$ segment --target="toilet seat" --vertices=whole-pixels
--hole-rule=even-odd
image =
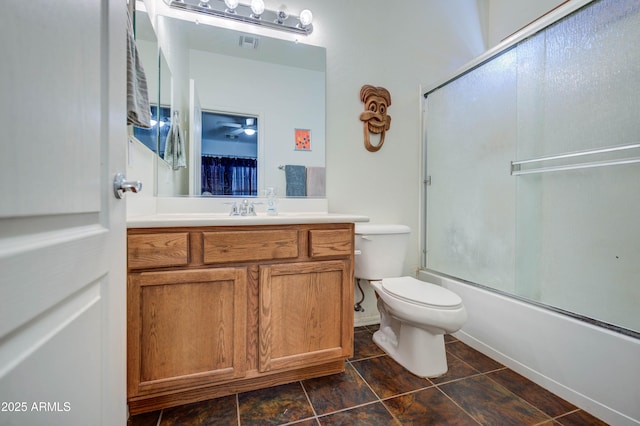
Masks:
[[[414,304],[437,309],[452,309],[462,307],[462,300],[457,294],[447,289],[434,284],[424,282],[412,277],[408,277],[386,278],[381,280],[382,289],[391,296],[402,300]]]

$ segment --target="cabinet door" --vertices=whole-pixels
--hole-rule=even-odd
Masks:
[[[246,366],[246,282],[247,272],[245,268],[217,268],[217,269],[131,273],[129,279],[128,319],[129,323],[128,346],[128,393],[129,397],[223,381],[245,376]]]
[[[260,267],[259,352],[259,371],[264,372],[274,370],[295,368],[348,358],[353,352],[353,285],[351,261],[346,260],[307,262],[265,266]]]

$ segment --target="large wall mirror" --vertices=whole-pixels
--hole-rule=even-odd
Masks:
[[[157,15],[153,26],[158,48],[151,43],[138,43],[138,49],[156,49],[156,76],[150,79],[150,86],[156,84],[159,90],[160,116],[169,116],[171,124],[177,123],[181,128],[187,156],[186,167],[175,167],[163,160],[164,144],[159,142],[156,189],[158,196],[261,196],[265,187],[276,187],[280,196],[287,195],[287,166],[300,166],[324,172],[325,160],[325,81],[326,53],[324,48],[227,29],[200,23],[171,16]],[[301,134],[310,139],[304,146],[296,142]],[[153,52],[140,52],[141,56],[153,56]],[[322,191],[304,195],[323,196]],[[163,132],[160,127],[158,133],[162,138]]]

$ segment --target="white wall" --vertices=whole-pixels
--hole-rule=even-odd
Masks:
[[[517,1],[511,0],[480,0],[483,9],[486,28],[486,37],[489,46],[495,46],[505,38],[519,30],[564,2],[563,0],[521,0]]]

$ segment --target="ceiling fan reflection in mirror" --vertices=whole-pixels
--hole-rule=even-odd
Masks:
[[[241,142],[256,143],[258,130],[258,118],[254,116],[233,114],[221,112],[202,111],[202,135],[203,139],[224,141],[222,140],[231,140]]]
[[[236,138],[239,134],[243,133],[248,136],[252,136],[256,134],[257,124],[257,120],[252,117],[244,118],[242,123],[234,122],[219,122],[220,125],[229,129],[235,129],[233,130],[228,130],[225,136],[229,138]]]

